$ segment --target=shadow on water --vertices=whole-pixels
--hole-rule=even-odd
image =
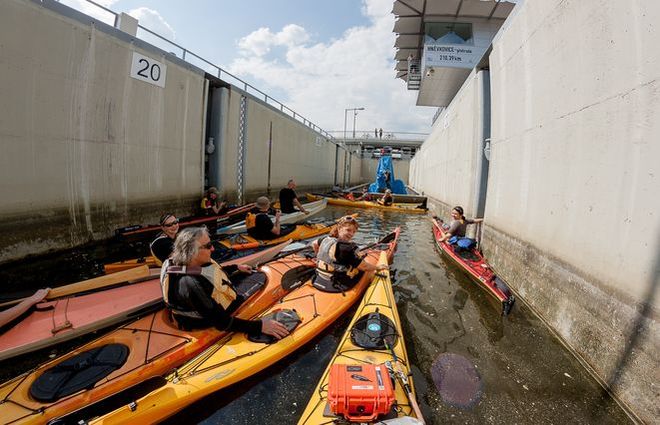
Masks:
[[[455,266],[444,260],[436,250],[428,217],[359,210],[360,229],[355,241],[365,244],[372,242],[399,225],[403,229],[392,268],[397,270],[394,290],[420,406],[429,424],[534,423],[626,423],[629,419],[577,361],[552,335],[539,319],[521,303],[516,304],[511,315],[503,318],[486,293],[479,288]],[[281,362],[244,381],[201,400],[171,418],[168,423],[288,424],[296,423],[336,347],[351,317],[352,311],[310,343]],[[58,268],[59,260],[54,257],[45,262],[30,262],[32,268],[23,265],[22,282],[43,281],[43,276]],[[88,261],[86,273],[94,274],[97,260],[116,248],[102,245],[78,253]],[[329,207],[319,215],[322,220],[335,219],[347,213],[343,208]],[[79,264],[81,271],[61,276],[64,282],[76,281],[84,272]],[[452,362],[462,365],[463,374],[448,375]],[[0,278],[16,273],[18,269],[1,268]],[[434,363],[436,375],[446,377],[440,388],[433,379]],[[596,422],[589,409],[596,405],[601,415]],[[624,352],[620,363],[622,371],[631,356]],[[71,264],[75,263],[76,253],[65,253]],[[474,385],[458,385],[468,377]],[[633,337],[629,351],[640,341]],[[614,384],[619,376],[612,376]],[[470,394],[475,388],[479,393]]]

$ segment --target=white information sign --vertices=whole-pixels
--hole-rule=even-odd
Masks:
[[[163,88],[165,87],[166,75],[166,65],[153,59],[135,52],[133,52],[132,64],[130,74],[131,77]]]
[[[486,51],[486,47],[478,47],[466,45],[428,44],[424,44],[423,69],[430,67],[441,67],[464,68],[471,69],[476,66]]]

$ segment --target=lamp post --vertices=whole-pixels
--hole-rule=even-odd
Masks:
[[[345,108],[343,134],[345,154],[344,157],[344,166],[343,181],[343,185],[346,186],[346,181],[348,165],[348,150],[346,147],[346,138],[347,116],[347,111],[354,111],[353,130],[353,140],[355,137],[355,124],[357,113],[357,111],[365,110],[364,106],[357,108]]]

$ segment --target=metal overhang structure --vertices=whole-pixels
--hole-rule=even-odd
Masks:
[[[405,80],[409,90],[419,90],[417,106],[447,106],[460,88],[474,67],[484,65],[481,56],[489,49],[492,38],[516,5],[508,0],[394,0],[392,13],[397,17],[392,31],[397,34],[395,45],[396,77]],[[441,23],[473,24],[477,30],[469,44],[455,46],[474,50],[470,62],[454,65],[443,66],[442,59],[439,64],[428,60],[428,52],[429,46],[425,45],[427,23]],[[451,45],[445,44],[437,47],[452,49]]]

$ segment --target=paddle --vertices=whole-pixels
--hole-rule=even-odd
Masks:
[[[373,247],[377,245],[382,244],[388,243],[392,241],[396,238],[396,234],[395,232],[391,232],[385,236],[380,240],[361,248],[360,247],[360,251],[363,251]]]
[[[393,358],[393,369],[403,388],[409,400],[417,418],[422,424],[425,424],[421,410],[418,404],[410,386],[407,375],[405,374],[403,370],[396,354],[391,346],[387,342],[384,338],[383,341],[386,347],[390,352]]]
[[[51,289],[46,297],[47,300],[58,298],[75,294],[103,288],[125,282],[133,281],[150,276],[149,266],[144,265],[123,271],[90,279],[67,285]],[[1,303],[0,308],[15,305],[30,297],[26,297]]]

